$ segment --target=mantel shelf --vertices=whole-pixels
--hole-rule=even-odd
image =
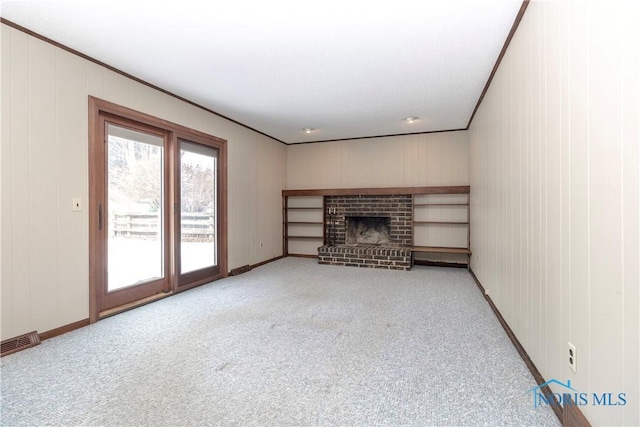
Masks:
[[[332,196],[365,195],[417,195],[440,194],[470,194],[470,186],[430,186],[428,187],[406,187],[362,188],[323,189],[309,189],[287,190],[282,190],[282,196]]]

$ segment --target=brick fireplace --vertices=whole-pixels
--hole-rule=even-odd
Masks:
[[[404,270],[411,269],[412,221],[412,197],[408,195],[357,195],[353,196],[329,196],[325,197],[326,218],[325,233],[327,244],[318,248],[319,264],[325,264]]]

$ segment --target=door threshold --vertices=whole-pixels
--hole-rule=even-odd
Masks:
[[[168,292],[166,293],[162,292],[157,294],[116,307],[106,310],[100,312],[98,317],[98,321],[99,320],[133,309],[167,297],[173,295],[173,292]]]

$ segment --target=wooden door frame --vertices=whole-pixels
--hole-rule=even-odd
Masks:
[[[228,262],[227,177],[227,141],[153,116],[94,97],[89,96],[89,145],[88,149],[89,175],[89,205],[88,209],[89,245],[89,315],[90,323],[95,323],[100,317],[99,305],[100,291],[104,285],[103,262],[105,255],[98,228],[98,224],[104,213],[100,211],[99,204],[106,194],[100,184],[105,172],[104,165],[96,167],[100,158],[100,147],[103,142],[100,136],[100,114],[108,114],[168,131],[170,140],[167,155],[170,160],[168,191],[169,195],[168,206],[172,207],[176,201],[176,192],[173,184],[176,180],[176,154],[178,138],[189,140],[200,143],[205,143],[219,150],[218,169],[219,188],[218,199],[218,256],[219,274],[179,287],[174,262],[175,256],[174,252],[175,221],[171,221],[167,238],[171,239],[170,250],[169,282],[172,292],[179,292],[227,276]],[[175,215],[174,209],[167,211],[167,219]]]

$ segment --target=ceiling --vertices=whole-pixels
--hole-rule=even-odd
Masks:
[[[522,4],[522,0],[450,0],[430,1],[324,0],[302,1],[287,0],[179,1],[94,0],[3,1],[0,12],[3,18],[283,142],[295,143],[462,129],[466,127]],[[410,116],[419,118],[411,124],[403,119]],[[311,133],[304,133],[303,128],[314,128]]]

